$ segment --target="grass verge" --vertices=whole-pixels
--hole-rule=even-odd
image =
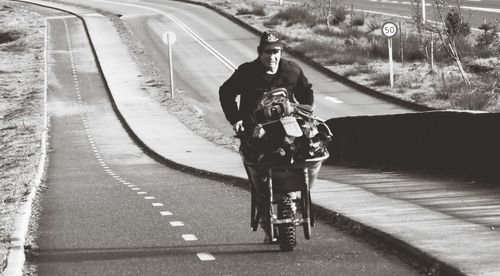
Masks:
[[[44,35],[44,20],[39,14],[8,4],[4,1],[0,1],[0,61],[0,114],[0,253],[0,272],[5,268],[12,224],[18,204],[31,189],[33,178],[36,172],[40,156],[41,138],[43,117]]]

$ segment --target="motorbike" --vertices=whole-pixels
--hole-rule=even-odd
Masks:
[[[314,225],[314,214],[311,204],[310,190],[316,179],[322,164],[329,156],[326,146],[331,140],[333,135],[324,121],[313,115],[311,107],[293,103],[289,100],[286,89],[278,88],[265,93],[259,100],[257,108],[254,113],[255,120],[258,124],[242,141],[240,152],[249,179],[251,195],[251,229],[256,232],[260,225],[265,230],[268,240],[272,243],[278,243],[281,251],[292,251],[297,243],[297,226],[302,226],[305,239],[309,240],[311,236],[311,229]]]

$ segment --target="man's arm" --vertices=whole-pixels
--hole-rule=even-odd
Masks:
[[[219,99],[224,113],[226,118],[233,127],[238,121],[241,121],[240,115],[238,111],[238,106],[236,102],[236,98],[240,92],[239,84],[241,83],[241,74],[238,68],[232,75],[219,89]]]
[[[312,85],[308,80],[301,69],[299,67],[299,72],[297,82],[295,88],[295,97],[301,105],[302,104],[313,105],[314,101],[314,93],[312,87]]]

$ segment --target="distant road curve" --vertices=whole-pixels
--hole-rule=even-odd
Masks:
[[[348,6],[353,5],[354,10],[362,10],[368,12],[374,12],[384,14],[406,17],[411,17],[412,13],[412,1],[404,0],[343,0],[344,4]],[[466,18],[470,23],[471,27],[476,28],[476,30],[485,19],[488,22],[495,22],[495,19],[500,19],[500,1],[490,0],[464,0],[462,3],[462,9]],[[432,4],[433,0],[426,0],[426,13],[432,21]],[[304,2],[304,0],[283,0],[283,4],[290,4]],[[280,0],[268,0],[279,4]],[[448,0],[447,3],[452,3],[455,1]]]

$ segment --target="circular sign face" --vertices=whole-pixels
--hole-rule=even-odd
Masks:
[[[397,34],[398,30],[398,29],[396,24],[392,22],[387,22],[383,24],[381,30],[383,35],[389,38],[394,36]]]
[[[165,44],[173,45],[175,43],[176,39],[175,33],[168,31],[163,34],[162,39]]]

